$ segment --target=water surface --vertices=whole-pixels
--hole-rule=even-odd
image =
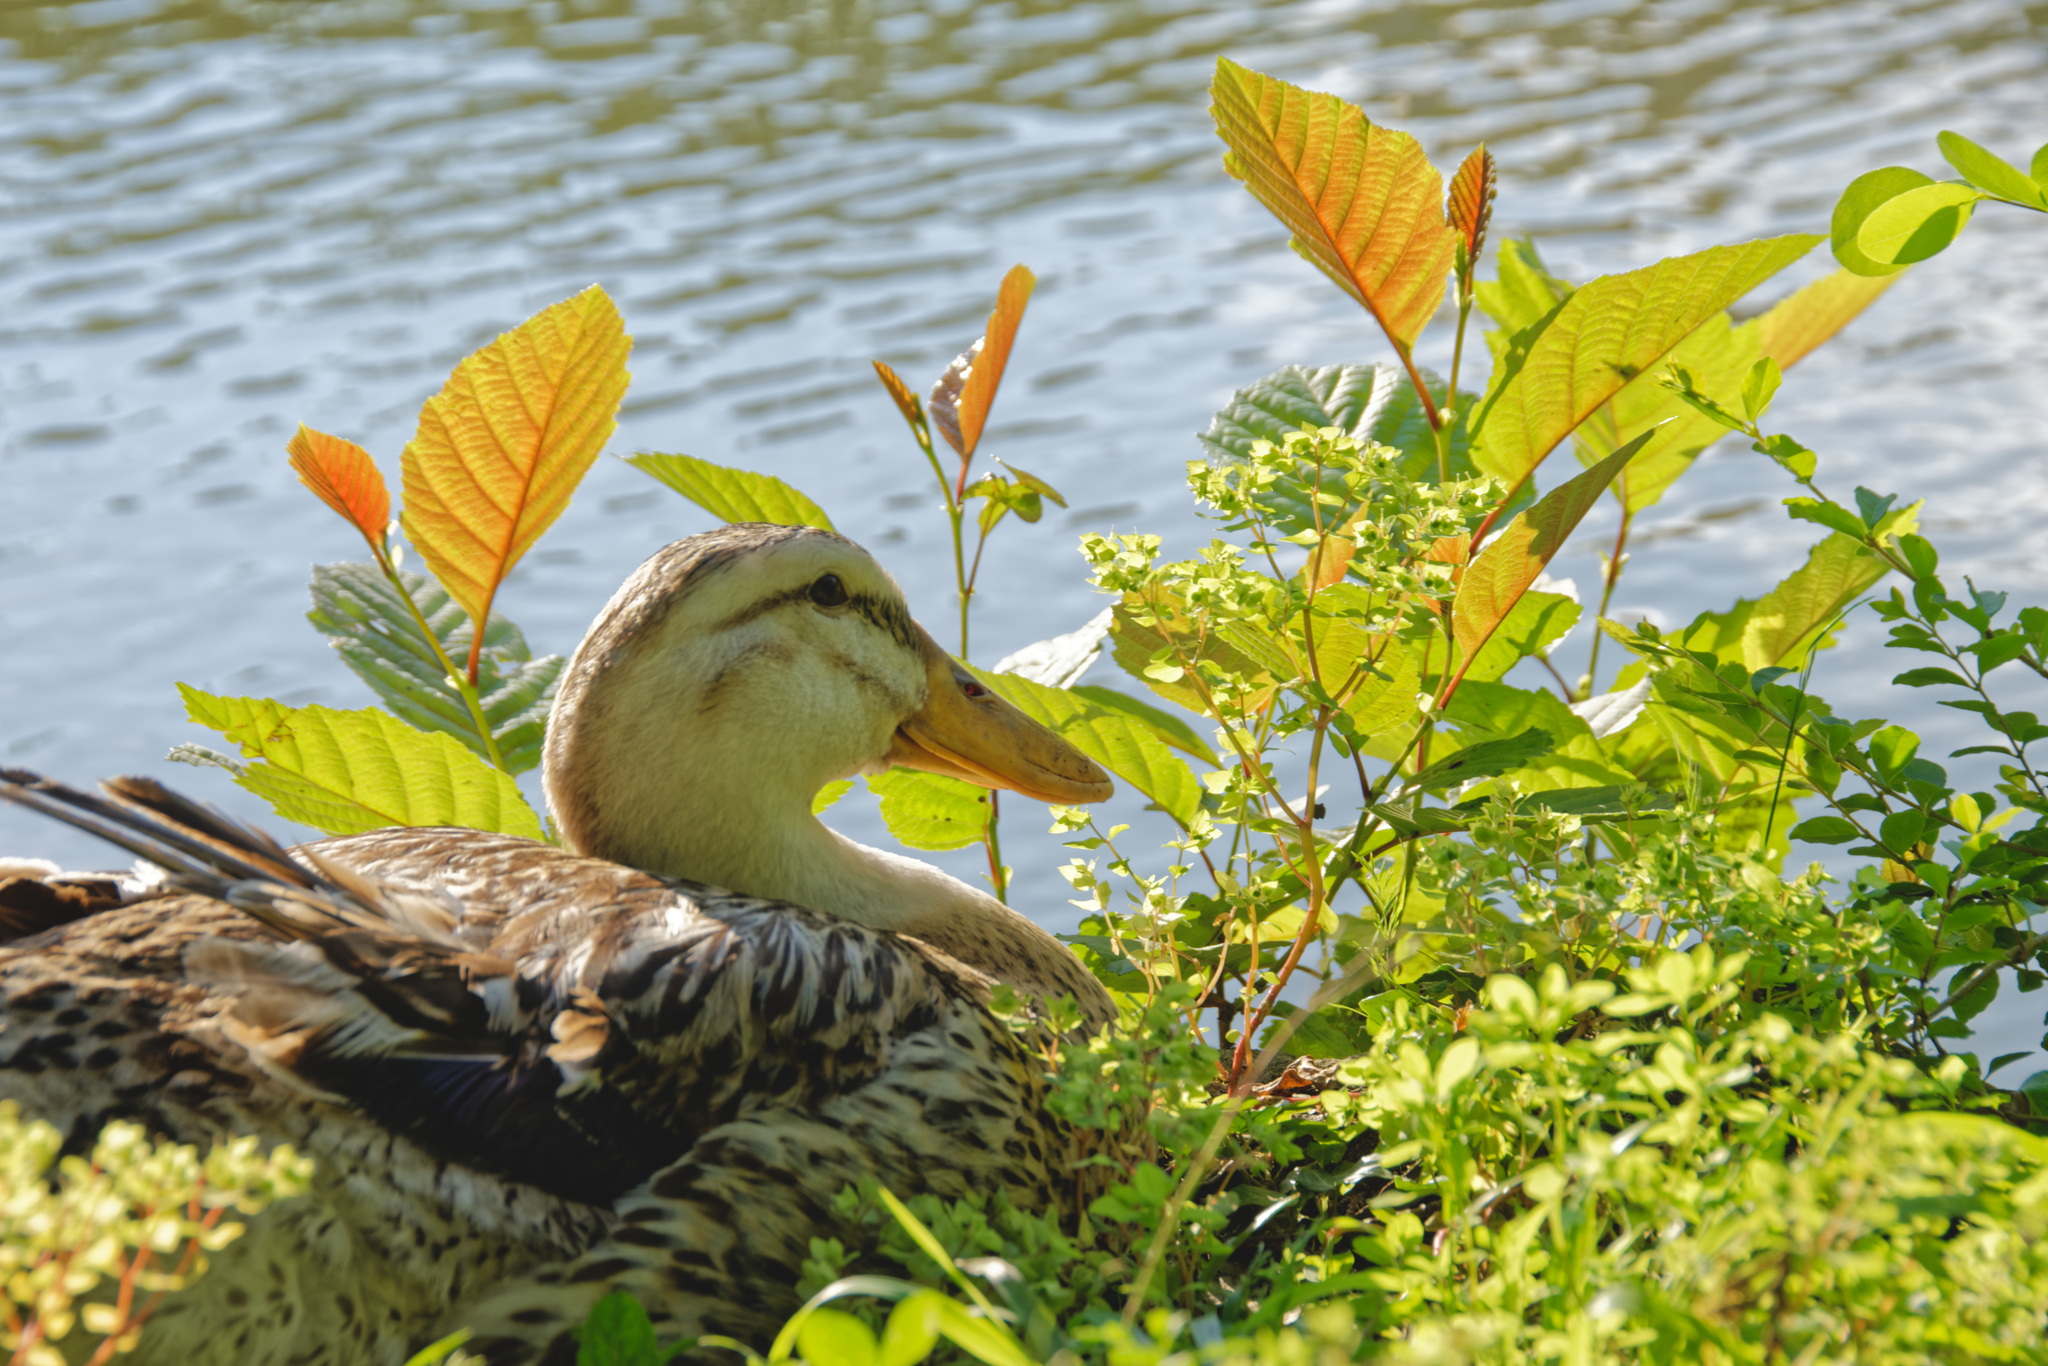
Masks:
[[[1577,0],[1489,8],[1344,0],[1051,3],[244,3],[99,0],[0,12],[0,759],[74,778],[164,766],[168,745],[211,738],[186,724],[172,683],[348,707],[370,700],[303,620],[307,563],[356,555],[354,535],[295,484],[281,447],[299,421],[362,441],[393,474],[420,404],[461,356],[535,310],[599,281],[635,333],[634,381],[613,451],[674,450],[775,472],[804,489],[897,572],[926,621],[947,620],[951,561],[929,476],[866,364],[879,355],[923,385],[978,331],[1003,270],[1022,260],[1041,278],[986,447],[1065,489],[1071,509],[998,534],[972,651],[982,661],[1081,623],[1097,610],[1071,549],[1081,530],[1156,530],[1183,552],[1203,536],[1179,480],[1196,432],[1233,389],[1284,363],[1382,359],[1370,321],[1287,250],[1283,233],[1222,171],[1203,92],[1217,54],[1361,101],[1374,118],[1414,131],[1446,169],[1483,138],[1504,168],[1496,233],[1533,234],[1557,271],[1577,279],[1725,241],[1820,228],[1841,185],[1887,162],[1942,174],[1932,136],[1952,127],[2019,161],[2048,137],[2048,8],[2040,5]],[[1841,341],[1795,370],[1776,415],[1823,457],[1823,482],[1931,498],[1926,523],[1950,563],[2029,601],[2048,598],[2042,366],[2048,359],[2048,234],[2031,215],[1988,210],[1949,255],[1909,275]],[[1813,536],[1778,510],[1787,482],[1757,456],[1716,450],[1644,522],[1617,607],[1673,622],[1765,589]],[[610,458],[499,599],[540,650],[569,651],[597,605],[646,553],[708,519]],[[1901,666],[1865,617],[1815,685],[1844,712],[1887,715],[1928,732],[1937,755],[1968,740],[1962,717],[1883,686]],[[101,848],[0,810],[0,848],[101,866]],[[174,769],[178,782],[249,817],[266,813],[217,773]],[[1021,900],[1050,924],[1072,923],[1058,883],[1039,871]],[[2010,997],[1991,1033],[2030,1046],[2039,1012]],[[1602,512],[1560,569],[1591,583]],[[1047,870],[1055,845],[1012,827],[1014,861]],[[1827,268],[1817,257],[1763,291],[1762,303]],[[873,815],[849,800],[841,824],[881,840]]]

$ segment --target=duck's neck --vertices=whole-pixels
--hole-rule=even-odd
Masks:
[[[926,864],[863,846],[830,829],[808,811],[755,811],[735,822],[729,806],[718,813],[701,812],[673,823],[674,836],[652,870],[705,882],[830,913],[879,930],[928,937],[951,921],[1008,911],[990,897]]]
[[[1047,997],[1074,996],[1091,1023],[1112,1019],[1115,1009],[1100,985],[1066,947],[1031,920],[983,892],[923,862],[860,845],[824,825],[804,807],[776,812],[757,793],[754,800],[722,801],[716,808],[672,813],[662,846],[625,861],[658,873],[700,881],[833,914],[874,929],[912,936],[1027,994]]]

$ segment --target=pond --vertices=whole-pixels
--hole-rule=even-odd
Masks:
[[[1556,272],[1577,279],[1726,241],[1822,228],[1839,187],[1866,168],[1903,162],[1940,175],[1933,134],[1951,127],[2017,160],[2048,138],[2048,6],[1572,0],[1491,8],[1352,0],[1101,0],[1097,3],[403,3],[94,0],[0,14],[0,760],[70,778],[146,769],[251,818],[268,814],[219,774],[163,764],[170,744],[214,738],[186,724],[173,684],[353,707],[370,699],[303,619],[308,563],[355,557],[361,546],[287,471],[282,446],[299,421],[362,441],[392,475],[419,408],[457,359],[507,326],[596,280],[618,300],[637,343],[615,452],[679,451],[784,476],[890,565],[927,621],[949,616],[950,554],[931,478],[867,365],[879,356],[923,386],[978,332],[1004,269],[1022,260],[1040,279],[985,447],[1061,487],[1071,507],[994,539],[974,626],[977,661],[1077,626],[1098,610],[1071,548],[1082,530],[1154,530],[1183,553],[1204,536],[1180,481],[1194,435],[1234,389],[1283,364],[1380,359],[1386,348],[1367,318],[1290,252],[1280,229],[1222,170],[1204,93],[1216,54],[1360,101],[1373,118],[1413,131],[1444,169],[1483,139],[1503,166],[1495,235],[1533,235]],[[2032,215],[1991,210],[1948,255],[1908,275],[1837,343],[1795,370],[1774,414],[1821,455],[1823,484],[1929,498],[1928,534],[1981,585],[2047,599],[2048,233]],[[1789,482],[1758,456],[1715,449],[1641,525],[1616,609],[1672,623],[1768,588],[1813,534],[1781,513]],[[539,651],[570,651],[596,607],[646,553],[709,519],[609,457],[499,599]],[[1899,663],[1866,613],[1822,663],[1814,686],[1844,713],[1886,715],[1922,730],[1937,757],[1967,740],[1959,716],[1885,687]],[[1036,817],[1005,823],[1025,908],[1058,929],[1074,920]],[[0,849],[103,867],[104,849],[11,809],[0,811]],[[2040,1007],[2010,996],[1984,1022],[1988,1053],[2034,1044]],[[1604,510],[1555,570],[1594,580]],[[871,809],[850,797],[836,818],[856,838],[885,840]],[[1765,301],[1831,267],[1821,252],[1765,289]]]

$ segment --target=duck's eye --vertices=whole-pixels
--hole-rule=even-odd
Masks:
[[[977,681],[970,679],[962,680],[962,690],[968,698],[978,698],[988,695],[988,689]]]
[[[848,595],[842,582],[836,574],[827,573],[812,583],[809,592],[809,597],[815,604],[825,607],[833,607],[844,605],[848,599]]]

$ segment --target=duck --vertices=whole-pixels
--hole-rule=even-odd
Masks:
[[[825,783],[901,765],[1066,805],[1104,800],[1113,784],[1085,754],[1005,701],[932,641],[881,564],[852,541],[819,529],[740,523],[671,543],[644,563],[602,609],[565,671],[545,742],[542,778],[560,845],[468,829],[394,827],[287,847],[148,778],[113,778],[92,794],[19,769],[0,770],[0,796],[106,838],[140,858],[135,875],[58,875],[21,863],[0,896],[28,932],[0,946],[0,1093],[83,1149],[107,1120],[128,1117],[179,1143],[251,1133],[314,1157],[312,1187],[267,1209],[145,1327],[135,1362],[393,1366],[455,1328],[490,1366],[571,1366],[589,1308],[620,1289],[640,1298],[664,1340],[715,1332],[764,1346],[792,1310],[813,1238],[854,1238],[841,1192],[868,1177],[902,1195],[989,1196],[1043,1212],[1074,1202],[1073,1132],[1049,1110],[1044,1029],[990,1008],[1004,985],[1022,1002],[1071,999],[1086,1030],[1115,1019],[1113,999],[1066,946],[1027,916],[928,864],[847,840],[810,809]]]

